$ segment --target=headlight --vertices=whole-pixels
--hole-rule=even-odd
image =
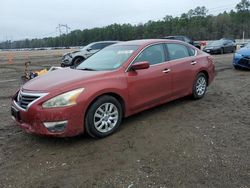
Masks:
[[[63,107],[68,106],[75,105],[78,97],[84,90],[84,88],[80,88],[63,94],[57,96],[51,99],[50,99],[42,104],[42,107],[45,108]]]

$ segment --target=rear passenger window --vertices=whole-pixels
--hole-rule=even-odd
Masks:
[[[164,48],[162,44],[156,44],[158,45],[154,45],[147,48],[135,59],[134,63],[137,62],[148,61],[150,65],[158,64],[164,62],[165,62],[165,57]]]
[[[170,60],[180,59],[182,58],[189,57],[190,55],[188,50],[186,46],[179,44],[167,44],[168,52],[168,56]]]

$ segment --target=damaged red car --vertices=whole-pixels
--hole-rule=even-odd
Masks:
[[[205,95],[207,88],[214,78],[215,74],[213,59],[211,56],[188,44],[180,41],[150,39],[148,40],[138,40],[119,43],[105,48],[89,58],[74,69],[68,68],[54,71],[42,76],[37,77],[23,85],[19,91],[13,96],[11,110],[12,116],[20,127],[28,133],[60,137],[70,137],[87,132],[91,137],[101,138],[110,135],[116,131],[120,125],[123,118],[153,107],[184,96],[191,95],[196,99],[200,99]]]

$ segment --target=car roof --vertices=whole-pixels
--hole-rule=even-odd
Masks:
[[[160,39],[143,39],[139,40],[134,40],[123,42],[116,44],[115,44],[111,46],[120,45],[136,45],[143,46],[155,43],[166,42],[168,42],[172,41],[176,42],[176,40]]]
[[[173,36],[166,36],[163,38],[167,38],[180,37],[186,37],[182,35],[175,35]]]
[[[114,43],[123,42],[121,41],[99,41],[95,42],[91,42],[96,44],[99,43]]]

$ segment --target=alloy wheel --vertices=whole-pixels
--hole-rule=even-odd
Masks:
[[[118,109],[113,103],[104,103],[98,108],[97,109],[94,114],[94,125],[97,131],[101,132],[102,133],[106,133],[110,131],[115,127],[117,123],[119,118],[119,114]]]

